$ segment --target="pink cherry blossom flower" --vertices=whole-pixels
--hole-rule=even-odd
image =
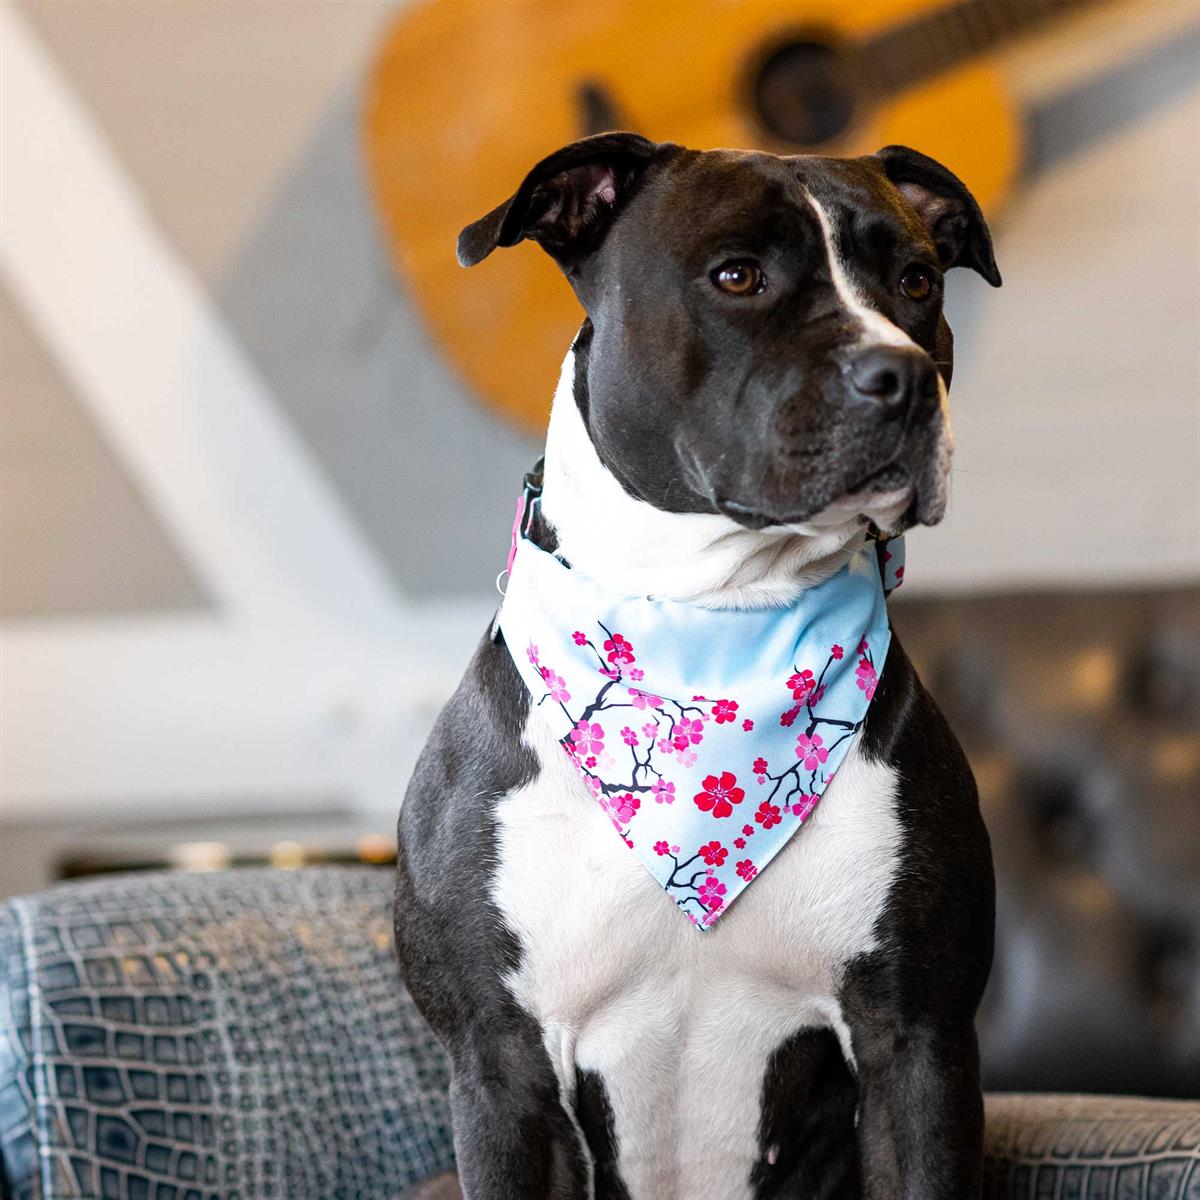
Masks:
[[[878,677],[875,668],[865,656],[860,659],[856,669],[856,679],[857,685],[864,693],[868,700],[873,699],[877,687]]]
[[[640,799],[629,792],[618,797],[611,802],[613,815],[623,824],[629,824],[640,807]]]
[[[694,802],[702,811],[709,812],[716,818],[729,817],[733,811],[733,806],[741,803],[745,794],[743,789],[736,786],[736,776],[731,772],[725,771],[718,775],[709,775],[703,779],[703,790],[694,796]]]
[[[841,660],[844,655],[844,648],[839,644],[834,644],[831,648],[831,655],[834,660]]]
[[[580,646],[586,645],[588,641],[587,636],[581,631],[578,630],[573,633],[573,639],[575,643]]]
[[[530,642],[527,647],[526,653],[530,663],[536,666],[539,660],[538,657],[539,653],[537,645]]]
[[[728,856],[728,852],[719,841],[714,840],[701,847],[698,852],[709,867],[720,867]]]
[[[736,717],[738,702],[728,699],[719,699],[713,705],[712,715],[717,724],[731,723]]]
[[[757,757],[752,764],[752,772],[757,775],[765,775],[768,769],[768,764],[764,757]]]
[[[814,770],[828,759],[828,749],[824,747],[821,735],[815,733],[810,735],[802,733],[797,737],[796,754],[802,761],[805,768],[809,770]]]
[[[786,684],[792,691],[793,699],[803,703],[817,684],[812,671],[806,669],[790,676]]]
[[[542,666],[541,671],[543,679],[548,689],[551,699],[556,703],[564,704],[570,700],[570,694],[567,690],[564,678],[547,668]]]
[[[588,756],[585,761],[585,765],[590,769],[596,767],[597,763],[597,760],[595,756]]]
[[[672,741],[668,738],[658,739],[657,746],[660,751],[664,753],[670,753],[673,749]]]
[[[648,739],[653,740],[657,732],[657,725],[651,721],[642,726],[642,734]]]
[[[629,688],[628,693],[634,707],[639,710],[644,710],[648,708],[655,709],[660,707],[663,702],[661,697],[633,688]]]
[[[780,717],[780,725],[784,727],[788,727],[792,726],[800,710],[799,705],[782,713]]]
[[[699,744],[704,738],[703,724],[700,720],[683,717],[676,723],[672,738],[675,750],[686,750],[690,744]]]
[[[719,909],[724,903],[724,897],[727,892],[726,886],[718,880],[714,874],[709,873],[698,889],[700,901],[710,913]]]
[[[651,792],[655,801],[660,804],[664,803],[669,804],[673,803],[675,798],[675,786],[673,782],[660,780],[656,780],[651,786]]]
[[[754,879],[757,873],[757,868],[754,863],[749,859],[739,861],[736,865],[736,871],[739,877],[748,882]]]
[[[621,665],[628,665],[635,661],[632,644],[621,634],[617,633],[604,641],[603,648],[608,651],[607,658],[610,663]]]
[[[672,844],[670,848],[671,853],[677,855],[680,851],[679,845]]]
[[[754,729],[754,721],[748,718],[743,721],[742,725],[743,731],[749,732]]]
[[[590,723],[585,719],[579,721],[571,732],[570,737],[575,744],[577,753],[599,755],[604,749],[604,732],[601,725],[594,723]]]
[[[623,742],[630,747],[635,747],[640,743],[637,734],[629,727],[627,726],[621,729],[621,737]]]
[[[801,794],[793,803],[791,807],[792,813],[803,821],[809,816],[815,807],[819,798],[815,795]]]
[[[746,840],[742,837],[737,837],[733,843],[736,849],[744,849],[746,845]]]
[[[620,678],[620,673],[618,669],[611,667],[602,666],[597,669],[601,675],[611,680],[616,680]]]
[[[654,850],[659,856],[663,856],[667,855],[669,851],[669,847],[667,841],[661,840],[654,843]]]
[[[755,815],[755,821],[761,824],[766,831],[781,822],[781,811],[779,806],[772,804],[768,801],[762,801]]]
[[[748,824],[743,826],[743,835],[747,837],[752,836],[755,832],[755,828],[751,825]]]
[[[867,653],[869,649],[868,639],[864,638],[860,642],[858,648],[858,653],[863,654]]]
[[[636,682],[641,681],[644,677],[644,671],[640,668],[634,667],[629,672],[630,678]]]

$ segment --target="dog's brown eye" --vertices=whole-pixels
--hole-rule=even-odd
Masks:
[[[932,279],[928,271],[920,267],[912,266],[907,268],[901,277],[900,284],[901,288],[908,297],[914,300],[924,300],[929,296],[933,285]]]
[[[711,277],[713,283],[721,290],[731,295],[741,297],[755,294],[763,290],[765,283],[763,272],[754,262],[738,260],[723,264],[712,272]]]

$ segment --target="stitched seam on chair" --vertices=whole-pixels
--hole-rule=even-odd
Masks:
[[[48,1131],[50,1102],[43,1037],[42,996],[37,969],[33,924],[28,901],[18,897],[11,901],[20,925],[26,984],[28,996],[34,1086],[33,1125],[38,1141],[41,1200],[51,1200],[52,1164]]]

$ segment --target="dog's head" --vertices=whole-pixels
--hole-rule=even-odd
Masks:
[[[461,232],[459,262],[473,266],[498,247],[533,238],[560,264],[590,319],[577,346],[576,392],[585,425],[601,460],[630,494],[669,512],[722,512],[746,527],[834,523],[861,515],[890,530],[939,520],[945,509],[951,441],[944,397],[952,366],[952,337],[942,310],[944,270],[970,266],[995,286],[1000,283],[987,227],[973,196],[947,168],[912,150],[895,145],[858,160],[729,151],[699,152],[618,132],[573,142],[535,166],[511,198]]]

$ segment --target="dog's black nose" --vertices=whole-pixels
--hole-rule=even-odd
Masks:
[[[912,409],[919,415],[929,414],[938,407],[939,399],[936,371],[929,356],[916,347],[877,346],[861,352],[849,363],[847,378],[850,400],[856,407],[866,410],[881,419],[901,418]]]

